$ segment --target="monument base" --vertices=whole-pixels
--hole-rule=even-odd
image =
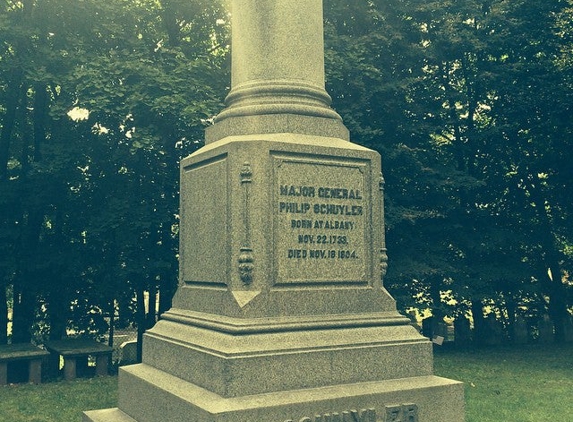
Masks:
[[[127,406],[124,410],[112,409],[85,412],[83,422],[154,422],[158,421],[183,422],[343,422],[407,421],[438,422],[463,421],[464,409],[464,396],[462,383],[434,376],[427,376],[287,391],[229,398],[225,398],[146,365],[142,364],[122,368],[122,375],[124,381],[120,395],[120,406]]]
[[[246,329],[240,334],[220,331],[191,324],[192,318],[173,321],[176,309],[165,315],[171,319],[162,320],[144,336],[144,363],[120,368],[118,408],[86,412],[83,422],[157,422],[375,422],[379,421],[424,422],[460,422],[464,420],[463,383],[432,376],[432,345],[409,325],[384,315],[379,315],[378,326],[349,327],[286,331],[250,332]]]

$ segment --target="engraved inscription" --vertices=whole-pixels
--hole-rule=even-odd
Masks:
[[[384,422],[418,422],[418,409],[417,405],[412,403],[396,405],[389,405],[385,407],[385,417]]]
[[[306,234],[298,234],[293,238],[298,239],[298,245],[308,245],[312,249],[287,249],[287,258],[292,259],[355,259],[359,258],[356,250],[342,249],[324,249],[324,247],[344,247],[350,244],[351,234],[338,235],[332,234],[342,230],[350,232],[356,229],[360,222],[353,217],[363,216],[363,205],[317,203],[313,204],[308,202],[296,203],[279,201],[279,214],[307,214],[314,219],[290,219],[290,229],[308,229]],[[362,193],[357,189],[304,186],[280,185],[280,196],[297,196],[314,197],[342,199],[362,203]],[[333,220],[331,216],[340,216],[340,219]],[[323,219],[325,215],[331,219]]]
[[[304,417],[298,420],[298,422],[377,422],[376,410],[372,408],[368,409],[344,411],[340,413],[336,412],[317,415],[313,417]],[[284,422],[295,422],[295,420],[289,419]]]
[[[373,408],[359,410],[352,410],[340,412],[335,412],[316,415],[312,417],[304,417],[297,420],[290,419],[283,422],[375,422],[379,421],[386,422],[419,422],[418,415],[418,406],[413,403],[406,403],[408,404],[390,405],[385,406],[385,413],[381,415],[382,419],[378,419],[377,411]]]
[[[275,201],[276,252],[278,267],[278,283],[349,282],[366,282],[366,264],[369,252],[366,247],[367,223],[368,218],[365,173],[365,165],[361,163],[304,161],[290,160],[286,159],[276,166]]]
[[[402,406],[404,421],[407,422],[418,422],[418,408],[416,404],[404,404]]]

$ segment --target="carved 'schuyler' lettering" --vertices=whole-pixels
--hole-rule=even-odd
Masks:
[[[313,208],[314,214],[340,215],[353,216],[358,216],[363,215],[363,207],[361,206],[350,205],[328,204],[314,204]]]
[[[312,417],[304,417],[298,420],[297,422],[377,422],[376,410],[372,408],[368,409],[345,411],[341,413],[336,412],[323,414]],[[284,421],[287,422],[294,422],[296,421],[292,419]]]
[[[409,404],[404,404],[402,405],[402,409],[404,417],[405,422],[418,422],[418,409],[417,405],[412,403],[407,403]]]
[[[386,415],[385,422],[418,422],[418,409],[417,405],[412,403],[407,404],[393,405],[386,405],[385,410]]]

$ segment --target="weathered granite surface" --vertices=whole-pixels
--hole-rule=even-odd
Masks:
[[[233,5],[233,81],[226,107],[206,134],[207,145],[181,162],[180,284],[170,309],[144,337],[142,364],[119,368],[119,408],[84,413],[84,421],[295,422],[365,422],[382,421],[459,422],[464,420],[463,384],[433,376],[432,347],[397,310],[382,282],[387,263],[384,235],[383,181],[380,154],[349,142],[348,132],[337,113],[329,107],[330,99],[323,86],[322,0],[234,0]]]
[[[227,108],[216,117],[217,124],[206,131],[206,142],[210,143],[228,136],[275,133],[295,133],[334,137],[348,140],[348,131],[344,126],[339,115],[329,107],[331,100],[324,87],[324,53],[322,7],[322,0],[296,1],[243,0],[232,2],[232,88],[226,100]]]
[[[182,162],[180,284],[171,309],[145,336],[142,364],[119,369],[119,409],[100,420],[100,413],[86,413],[85,420],[121,421],[127,415],[138,421],[327,421],[326,415],[339,414],[341,422],[357,420],[394,420],[409,410],[417,415],[411,421],[434,422],[463,421],[463,384],[432,376],[432,346],[395,310],[395,304],[380,282],[385,261],[383,222],[383,189],[379,154],[341,139],[286,133],[232,136],[210,144]]]

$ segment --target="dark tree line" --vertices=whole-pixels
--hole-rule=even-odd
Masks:
[[[486,311],[496,311],[510,326],[518,315],[534,319],[550,314],[558,340],[564,338],[564,326],[573,305],[570,274],[573,262],[572,186],[573,172],[569,157],[573,144],[573,3],[569,0],[439,0],[325,0],[327,88],[352,134],[353,141],[381,151],[386,181],[387,244],[390,264],[385,283],[403,309],[414,307],[442,316],[472,315],[477,328]],[[12,310],[12,341],[28,341],[33,336],[61,337],[68,330],[99,332],[107,330],[111,316],[119,326],[146,319],[143,292],[149,292],[148,324],[155,322],[155,309],[166,310],[177,283],[178,161],[202,145],[203,129],[220,109],[229,83],[228,13],[218,1],[197,0],[125,1],[7,0],[0,4],[0,344],[8,341],[8,309]]]
[[[571,306],[572,180],[572,171],[567,158],[572,145],[572,3],[568,1],[503,1],[499,0],[385,1],[356,2],[331,0],[327,2],[331,92],[335,93],[335,105],[351,128],[355,141],[381,151],[386,179],[389,269],[386,283],[404,309],[410,306],[429,309],[438,316],[472,315],[477,329],[486,311],[498,313],[509,327],[518,315],[535,319],[549,313],[554,323],[556,338],[562,341]]]
[[[105,332],[110,318],[118,314],[120,326],[133,322],[135,309],[142,313],[144,292],[149,292],[149,324],[154,323],[157,292],[161,291],[159,309],[166,310],[177,283],[178,161],[199,147],[206,121],[220,106],[226,87],[225,63],[227,57],[225,13],[216,2],[161,1],[86,1],[72,4],[65,0],[7,1],[0,6],[0,190],[0,344],[7,341],[7,309],[12,308],[12,342],[28,341],[33,334],[59,338],[67,330]]]

